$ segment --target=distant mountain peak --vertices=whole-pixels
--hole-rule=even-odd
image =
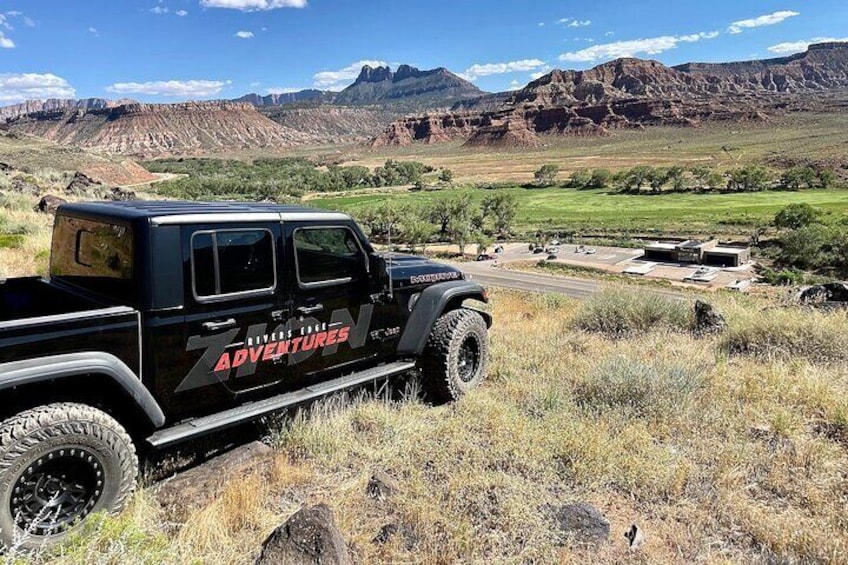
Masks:
[[[382,103],[397,101],[417,103],[424,102],[427,107],[437,106],[446,107],[459,100],[477,97],[485,94],[473,84],[442,67],[429,70],[422,70],[407,64],[400,64],[395,72],[388,66],[363,66],[355,82],[339,93],[335,99],[335,103],[356,105]]]

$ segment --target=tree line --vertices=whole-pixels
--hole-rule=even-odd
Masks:
[[[670,191],[723,190],[738,192],[779,189],[794,190],[833,187],[838,178],[832,169],[801,166],[790,168],[777,175],[771,170],[759,165],[747,165],[724,171],[701,165],[685,168],[681,166],[661,167],[640,165],[613,173],[607,169],[578,169],[559,185],[565,188],[586,189],[612,188],[624,193],[640,193],[644,191],[658,193]],[[545,164],[534,173],[535,185],[542,187],[556,186],[560,167],[553,164]]]
[[[788,270],[784,275],[788,282],[795,282],[790,275],[792,271],[809,271],[828,276],[848,277],[848,219],[843,215],[836,216],[824,214],[819,210],[805,203],[789,205],[777,213],[772,224],[781,231],[778,238],[779,248],[774,258],[776,266]]]
[[[388,242],[408,245],[413,250],[424,249],[427,244],[436,241],[453,243],[459,247],[460,253],[464,253],[468,245],[476,244],[478,253],[484,253],[495,239],[509,237],[518,208],[517,198],[512,194],[496,193],[477,201],[468,194],[444,197],[416,207],[387,200],[378,206],[367,209],[356,215],[358,222],[367,229],[371,238],[384,243]]]
[[[173,173],[186,176],[157,185],[158,193],[171,197],[193,199],[224,198],[274,200],[299,197],[308,192],[335,192],[360,188],[412,185],[422,182],[424,175],[435,171],[434,167],[415,161],[389,160],[372,171],[365,166],[341,166],[333,163],[321,168],[307,158],[287,158],[259,158],[251,162],[229,159],[197,158],[173,158],[145,162],[144,166],[152,172]]]

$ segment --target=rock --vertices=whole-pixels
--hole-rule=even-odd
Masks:
[[[597,508],[587,503],[576,503],[557,507],[549,507],[549,511],[556,522],[559,530],[579,543],[594,544],[608,540],[610,533],[610,523]]]
[[[305,508],[297,512],[271,534],[263,544],[261,553],[257,561],[257,565],[298,565],[302,564],[329,565],[340,565],[352,563],[345,542],[335,525],[332,512],[328,506],[320,504],[309,508]]]
[[[6,163],[0,162],[0,172],[8,172],[14,170],[14,168],[10,165]]]
[[[167,509],[168,519],[172,521],[182,521],[192,513],[207,505],[219,495],[230,480],[270,468],[273,461],[273,450],[258,440],[226,452],[161,482],[156,486],[155,495],[161,506]]]
[[[722,331],[726,326],[726,322],[723,316],[710,304],[700,300],[696,300],[694,306],[695,326],[694,330],[696,334],[716,333]]]
[[[44,195],[39,201],[33,209],[34,211],[51,214],[55,214],[58,207],[62,204],[67,202],[66,200],[60,197],[52,195]]]
[[[638,549],[644,544],[646,538],[642,529],[635,524],[632,524],[630,529],[624,534],[625,539],[627,539],[629,548],[632,552]]]
[[[137,199],[137,194],[133,191],[129,189],[121,187],[114,187],[108,192],[104,195],[106,200],[119,201],[128,201]]]
[[[799,301],[803,303],[845,302],[848,302],[848,282],[836,281],[834,282],[812,286],[801,291],[798,296]]]
[[[85,174],[80,172],[76,172],[70,183],[66,186],[65,191],[66,194],[78,196],[90,196],[92,192],[100,186],[100,183]]]
[[[394,494],[399,490],[399,485],[393,478],[383,471],[377,471],[371,477],[367,486],[366,491],[368,497],[377,500],[382,501]]]
[[[388,543],[398,535],[402,536],[405,548],[411,551],[417,544],[419,540],[418,536],[412,528],[404,524],[391,523],[383,526],[380,532],[372,541],[373,544],[382,545]]]

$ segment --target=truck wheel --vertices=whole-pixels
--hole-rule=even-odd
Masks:
[[[436,321],[424,351],[421,364],[425,388],[437,401],[448,401],[455,400],[477,386],[486,376],[488,368],[489,350],[487,327],[481,316],[476,312],[466,309],[457,309],[444,314]]]
[[[8,419],[0,425],[0,547],[31,550],[60,540],[89,515],[102,510],[115,511],[120,509],[134,489],[139,464],[132,440],[120,424],[104,412],[89,406],[70,403],[56,403],[28,410]]]

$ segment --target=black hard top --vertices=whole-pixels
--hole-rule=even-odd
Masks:
[[[330,211],[311,207],[268,203],[230,202],[168,201],[148,201],[137,200],[120,202],[82,202],[62,204],[60,208],[61,212],[65,213],[102,216],[133,220],[166,216],[190,214],[264,213],[326,213]]]

